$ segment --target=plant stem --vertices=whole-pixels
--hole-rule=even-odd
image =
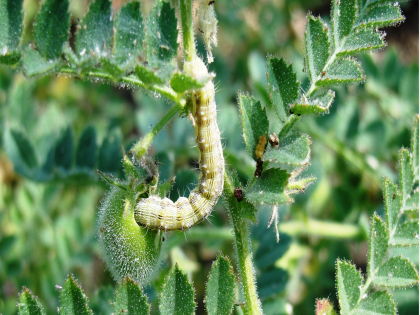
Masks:
[[[299,119],[300,116],[293,114],[291,115],[290,115],[285,123],[282,128],[278,136],[279,140],[280,141],[286,137],[290,131],[294,126]]]
[[[191,0],[179,0],[180,11],[181,15],[181,20],[183,40],[185,59],[185,61],[192,61],[196,54],[194,38],[194,31],[192,13],[191,4]]]
[[[137,159],[140,159],[146,153],[151,142],[158,132],[172,119],[174,115],[180,111],[184,107],[180,104],[175,104],[164,116],[153,128],[145,137],[135,144],[131,150],[131,152],[135,155]]]
[[[178,103],[184,104],[185,100],[180,98],[178,94],[170,88],[166,86],[162,85],[147,85],[134,76],[121,77],[117,82],[112,75],[97,71],[84,73],[82,76],[91,78],[95,78],[109,81],[110,83],[117,84],[127,84],[147,89],[152,91],[157,92],[163,96],[167,97],[169,99]],[[63,74],[72,75],[77,77],[81,75],[74,70],[67,67],[63,67],[57,72]]]
[[[234,196],[234,187],[225,169],[224,180],[224,197],[227,204],[227,208],[233,227],[235,240],[234,238],[238,266],[240,277],[245,298],[245,302],[242,307],[245,315],[254,315],[261,314],[261,309],[256,287],[252,259],[252,254],[250,246],[248,224],[245,219],[241,217],[241,206]]]

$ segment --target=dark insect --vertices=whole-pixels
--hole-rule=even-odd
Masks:
[[[238,187],[237,186],[234,190],[234,197],[238,200],[236,201],[241,202],[243,199],[243,192],[242,188]]]
[[[277,148],[279,145],[279,140],[278,136],[274,133],[270,135],[269,136],[269,142],[271,146],[272,147]]]
[[[104,229],[103,225],[100,229],[100,232],[103,233],[105,229]]]
[[[257,179],[258,178],[261,176],[263,165],[263,161],[259,158],[257,161],[256,165],[256,169],[254,175]]]
[[[208,5],[211,6],[209,5],[214,5],[215,3],[215,1],[210,1]]]
[[[320,77],[324,77],[326,75],[326,71],[321,71],[320,75],[322,76]]]
[[[165,240],[165,237],[162,237],[162,242],[166,241]]]
[[[395,199],[396,198],[396,194],[394,193],[392,198]]]

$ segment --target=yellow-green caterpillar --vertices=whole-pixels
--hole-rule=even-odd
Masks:
[[[134,213],[134,218],[138,224],[152,230],[157,229],[166,231],[177,230],[186,230],[199,223],[209,216],[216,203],[221,195],[223,190],[224,170],[224,160],[219,129],[217,123],[217,111],[216,107],[214,85],[210,79],[204,87],[192,93],[191,104],[192,121],[194,128],[197,146],[200,152],[199,165],[200,174],[197,187],[191,191],[189,198],[180,197],[175,203],[167,198],[162,199],[157,196],[150,196],[145,199],[141,199],[137,204]],[[201,59],[197,57],[192,61],[184,63],[184,71],[199,82],[209,75],[206,67]]]

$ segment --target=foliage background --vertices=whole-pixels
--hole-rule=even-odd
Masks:
[[[265,314],[284,314],[293,309],[294,314],[313,314],[315,298],[328,296],[336,303],[334,279],[336,257],[352,259],[363,271],[366,267],[366,234],[369,218],[373,212],[383,213],[381,186],[384,175],[396,180],[397,152],[401,146],[409,147],[411,125],[419,106],[418,26],[418,1],[412,1],[401,5],[407,20],[400,27],[386,29],[389,46],[386,51],[360,57],[367,79],[363,86],[339,88],[329,116],[304,118],[297,127],[312,137],[312,161],[308,173],[316,176],[319,180],[296,198],[296,203],[282,210],[283,222],[299,222],[313,219],[331,221],[356,227],[358,233],[349,238],[338,232],[327,237],[315,231],[309,235],[295,227],[287,230],[290,235],[281,234],[281,243],[263,247],[259,244],[275,239],[274,231],[265,229],[270,209],[262,207],[259,212],[259,225],[253,228],[252,237],[256,252],[257,278]],[[61,181],[45,184],[32,182],[16,174],[2,147],[3,132],[6,125],[18,126],[28,134],[39,155],[46,154],[50,143],[66,128],[72,128],[76,144],[84,128],[89,125],[95,127],[99,144],[109,131],[122,140],[125,147],[149,131],[170,105],[157,95],[142,91],[130,91],[109,85],[63,77],[45,77],[39,80],[29,80],[9,68],[0,67],[0,314],[16,314],[17,294],[24,285],[36,293],[49,314],[56,313],[59,293],[54,285],[62,285],[67,274],[72,272],[79,280],[90,299],[89,304],[96,314],[110,313],[115,283],[102,262],[96,237],[96,222],[98,207],[107,187],[94,176],[91,182]],[[330,1],[289,0],[279,1],[236,1],[218,0],[216,5],[219,21],[219,46],[215,51],[215,61],[209,68],[217,74],[218,89],[216,98],[220,111],[218,117],[228,163],[238,169],[239,175],[252,174],[254,166],[245,153],[236,98],[238,90],[251,92],[264,101],[267,97],[265,90],[265,55],[269,53],[283,57],[293,64],[302,83],[308,80],[303,74],[302,40],[307,10],[328,20]],[[211,221],[199,225],[186,234],[187,243],[181,233],[173,234],[167,241],[168,254],[162,265],[161,276],[146,290],[150,302],[155,302],[164,276],[175,262],[187,273],[196,288],[197,314],[204,314],[204,286],[212,261],[220,250],[228,256],[232,251],[232,237],[223,204],[219,202]],[[162,180],[178,176],[171,198],[186,193],[196,179],[194,169],[198,152],[193,147],[193,130],[187,118],[177,118],[155,138],[152,154],[159,160]],[[414,314],[419,310],[418,287],[394,293],[400,314]],[[30,30],[39,5],[38,1],[24,0],[25,27]],[[72,20],[83,17],[88,1],[71,1]],[[418,247],[399,250],[419,267]],[[266,276],[276,266],[287,270],[272,284]],[[31,41],[31,32],[26,30],[23,46]],[[274,262],[263,255],[265,251],[274,252]],[[203,43],[198,39],[198,49],[205,56]],[[145,1],[144,12],[148,11],[152,1]],[[115,11],[121,5],[120,1],[113,1]]]

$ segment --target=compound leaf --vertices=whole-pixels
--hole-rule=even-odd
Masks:
[[[287,66],[286,62],[282,59],[279,59],[275,57],[268,57],[267,71],[268,89],[269,95],[277,114],[282,122],[285,122],[290,113],[289,112],[289,105],[293,103],[298,97],[298,93],[299,83],[296,74],[293,70],[292,65]]]
[[[228,259],[220,255],[214,263],[211,268],[208,281],[206,287],[206,295],[205,302],[207,313],[210,315],[227,314],[231,314],[235,300],[235,278],[232,267]]]
[[[418,220],[414,220],[412,221],[404,222],[404,223],[397,227],[397,229],[391,241],[390,242],[391,245],[396,246],[415,246],[419,245],[419,222]]]
[[[371,226],[369,243],[368,254],[368,265],[367,272],[370,277],[375,277],[375,273],[377,269],[381,264],[386,255],[388,247],[389,237],[389,233],[386,226],[378,216],[374,214],[372,219]]]
[[[91,126],[87,126],[81,134],[77,148],[76,157],[76,165],[77,167],[93,169],[95,165],[96,161],[97,148],[96,137],[96,130]]]
[[[38,300],[35,296],[30,290],[23,286],[23,290],[19,297],[18,310],[19,315],[40,315],[44,314],[42,307]]]
[[[187,276],[180,271],[176,264],[166,279],[161,292],[159,309],[161,315],[184,315],[193,314],[197,303],[194,302],[194,290],[192,286],[188,281]]]
[[[322,74],[320,79],[316,83],[317,86],[336,85],[354,83],[358,82],[363,81],[365,77],[361,68],[361,64],[353,59],[337,59],[326,69],[325,74]]]
[[[61,291],[60,302],[61,300],[60,314],[67,315],[91,315],[92,311],[88,307],[87,303],[87,299],[80,286],[75,280],[72,275],[69,275]]]
[[[363,280],[361,275],[359,271],[357,271],[354,265],[345,261],[337,260],[337,270],[336,274],[337,278],[337,283],[339,302],[342,314],[350,314],[352,309],[356,304],[358,300],[360,295],[360,291],[359,287],[362,286]]]
[[[240,109],[242,120],[243,135],[245,142],[246,147],[249,153],[253,157],[254,161],[258,159],[255,152],[260,137],[265,135],[267,138],[269,131],[269,122],[266,113],[266,109],[263,109],[260,102],[253,97],[245,94],[239,93],[238,96]]]
[[[261,176],[251,184],[251,186],[247,188],[245,196],[247,200],[254,204],[261,203],[276,204],[280,204],[288,202],[289,200],[288,196],[285,194],[284,189],[287,184],[288,180],[290,176],[287,171],[273,168],[274,169],[269,169],[263,172]]]
[[[111,2],[108,0],[94,0],[91,4],[87,13],[80,24],[80,28],[76,35],[76,39],[75,46],[78,57],[89,54],[100,55],[111,48],[113,33],[113,28],[111,10]]]
[[[147,298],[146,297],[137,283],[127,276],[122,280],[117,289],[114,304],[114,314],[140,315],[146,315],[150,314],[150,308],[147,302]]]
[[[177,54],[178,45],[177,40],[178,35],[177,24],[177,20],[175,14],[175,10],[171,8],[169,3],[159,0],[156,3],[150,14],[147,24],[148,26],[148,30],[146,34],[147,48],[147,53],[149,61],[153,64],[157,64],[161,61],[165,61],[167,62],[174,58]]]
[[[116,32],[115,37],[114,58],[118,64],[127,64],[132,60],[139,56],[143,49],[144,30],[143,21],[140,8],[140,2],[136,1],[128,3],[122,7],[115,22],[115,26]]]
[[[352,314],[365,314],[386,315],[396,315],[396,305],[391,296],[387,293],[378,291],[368,295],[367,297],[361,300],[356,309],[354,309]]]
[[[314,114],[318,115],[319,114],[328,113],[335,96],[335,92],[331,90],[327,91],[322,91],[317,93],[316,92],[314,96],[307,100],[304,98],[294,104],[290,107],[290,111],[295,114],[300,115],[307,115]]]
[[[374,280],[374,284],[381,286],[390,287],[394,288],[397,287],[404,287],[411,286],[415,284],[419,281],[418,275],[414,265],[407,259],[400,256],[394,256],[388,260],[380,267]]]
[[[305,66],[306,70],[309,74],[311,82],[316,82],[318,77],[323,70],[327,62],[329,56],[330,50],[330,45],[328,35],[328,28],[324,23],[321,18],[315,18],[310,14],[308,14],[305,35]]]
[[[265,162],[270,162],[265,169],[272,168],[282,168],[282,166],[289,165],[298,166],[306,164],[309,162],[310,148],[309,146],[311,142],[308,135],[305,134],[301,135],[292,135],[287,137],[281,141],[278,148],[273,148],[266,151],[261,159]]]
[[[20,59],[20,52],[17,50],[20,42],[23,28],[23,12],[22,8],[23,0],[2,0],[0,3],[0,63],[11,64],[17,63]]]
[[[41,7],[39,14],[37,16],[34,28],[34,35],[39,54],[44,58],[48,60],[57,58],[62,54],[63,45],[68,39],[70,24],[70,15],[68,11],[69,5],[68,0],[45,0]]]

